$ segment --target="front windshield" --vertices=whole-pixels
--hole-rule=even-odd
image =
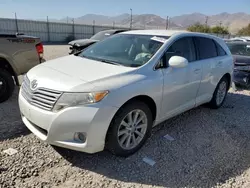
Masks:
[[[111,35],[111,34],[106,31],[102,31],[100,32],[99,32],[90,38],[91,39],[99,41],[103,40]]]
[[[235,55],[250,56],[250,44],[238,44],[228,43],[228,46],[232,54]]]
[[[132,67],[137,67],[142,65],[148,62],[152,57],[159,49],[167,39],[168,37],[155,36],[149,35],[144,35],[122,34],[118,34],[108,38],[91,46],[81,53],[79,56],[100,61],[107,63],[111,63],[119,65],[127,66]]]

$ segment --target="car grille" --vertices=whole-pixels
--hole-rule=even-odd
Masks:
[[[31,104],[42,109],[50,111],[52,110],[59,97],[61,96],[62,92],[60,92],[48,89],[42,88],[38,88],[35,90],[31,90],[30,87],[30,82],[26,76],[23,81],[21,93],[24,98]]]

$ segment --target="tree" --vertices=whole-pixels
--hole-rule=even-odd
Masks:
[[[250,36],[250,23],[249,25],[239,30],[238,35],[246,36]]]
[[[187,28],[188,31],[195,32],[210,33],[211,31],[210,32],[210,27],[209,26],[198,23],[197,23],[193,25],[192,25]]]
[[[221,26],[209,27],[209,26],[198,23],[197,23],[193,25],[192,25],[187,28],[188,31],[195,32],[209,33],[222,34],[229,34],[229,32],[227,28]]]
[[[211,33],[222,34],[229,34],[229,32],[227,28],[220,26],[216,26],[211,28]]]

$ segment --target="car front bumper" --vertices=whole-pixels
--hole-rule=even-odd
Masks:
[[[250,86],[250,71],[244,71],[235,69],[234,71],[233,78],[233,82],[237,84],[239,84],[245,86]]]
[[[82,106],[72,107],[66,108],[58,112],[53,112],[44,110],[34,106],[27,102],[20,92],[19,95],[19,106],[21,114],[22,119],[24,123],[28,128],[32,132],[38,137],[42,140],[52,145],[89,153],[93,153],[101,151],[104,149],[105,143],[106,134],[111,121],[113,117],[118,109],[115,107],[109,107],[105,106],[103,107],[97,105]],[[74,135],[79,132],[82,133],[86,136],[86,141],[83,143],[75,140]]]

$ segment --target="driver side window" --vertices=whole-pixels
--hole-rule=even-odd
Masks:
[[[169,47],[164,56],[165,56],[164,60],[166,64],[166,66],[168,66],[168,62],[171,57],[174,56],[180,56],[186,58],[188,61],[189,62],[195,61],[196,59],[196,55],[195,48],[194,44],[193,39],[192,37],[186,37],[179,39],[176,41]]]

